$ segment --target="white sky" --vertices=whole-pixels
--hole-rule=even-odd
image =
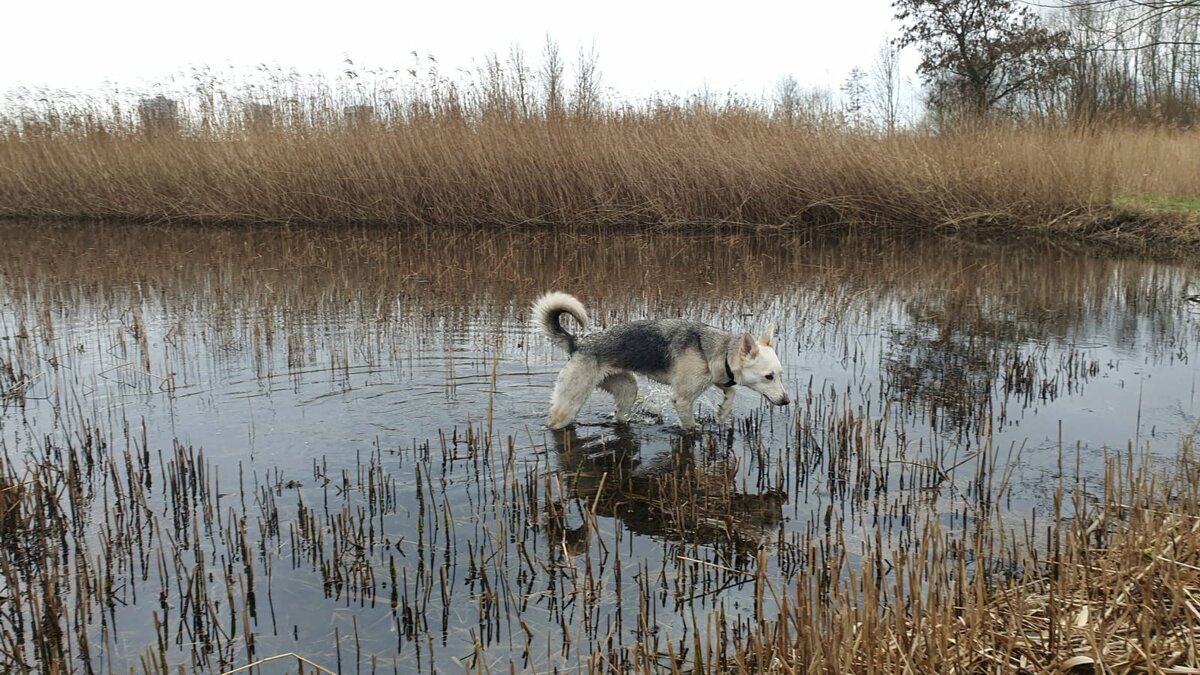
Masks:
[[[657,91],[686,94],[706,88],[717,95],[731,90],[753,96],[771,92],[781,77],[792,73],[802,85],[839,87],[852,66],[869,68],[884,37],[895,33],[889,0],[747,0],[719,3],[638,0],[505,2],[469,0],[418,3],[345,1],[218,0],[13,1],[3,7],[4,35],[0,43],[0,93],[22,85],[95,92],[107,81],[139,89],[196,65],[249,69],[260,63],[277,64],[306,73],[337,72],[348,55],[361,67],[408,68],[412,63],[411,51],[437,56],[443,75],[459,67],[473,69],[490,50],[505,56],[513,44],[520,44],[536,65],[548,34],[554,38],[570,65],[579,49],[595,46],[604,85],[620,96],[636,98]]]

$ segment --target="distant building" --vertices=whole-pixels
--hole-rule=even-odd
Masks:
[[[272,104],[250,103],[246,105],[245,112],[248,127],[254,129],[268,129],[273,127],[275,118],[275,108]]]
[[[345,123],[349,126],[357,126],[370,124],[374,120],[375,114],[374,106],[369,105],[344,106],[343,113]]]
[[[179,129],[178,103],[174,100],[162,95],[158,95],[153,97],[140,100],[138,106],[138,112],[143,131],[147,133],[166,133],[170,134],[177,133]]]

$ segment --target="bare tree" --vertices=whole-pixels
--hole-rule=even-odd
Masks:
[[[485,55],[484,62],[479,74],[478,95],[479,99],[478,104],[480,111],[484,117],[508,118],[513,114],[512,98],[508,88],[508,83],[503,66],[498,55],[493,51]]]
[[[900,47],[916,45],[922,57],[918,70],[931,92],[931,103],[944,114],[959,111],[974,117],[984,117],[1003,105],[1059,76],[1065,64],[1063,51],[1067,44],[1066,33],[1050,31],[1043,27],[1037,14],[1027,7],[1017,7],[1014,0],[893,0],[895,18],[904,23],[903,31],[894,44]]]
[[[571,105],[572,109],[572,114],[578,117],[589,117],[599,112],[601,101],[601,77],[598,65],[598,55],[594,47],[586,51],[581,48],[578,54]]]
[[[881,122],[884,129],[888,134],[893,134],[897,125],[899,111],[900,67],[899,58],[900,50],[892,39],[885,39],[879,48],[871,68],[872,93],[871,100],[874,112]]]
[[[524,51],[520,46],[514,44],[510,49],[508,60],[508,66],[512,80],[512,85],[515,102],[520,114],[521,119],[529,119],[533,105],[532,95],[530,89],[530,71]]]
[[[867,74],[862,68],[854,67],[848,74],[841,88],[843,95],[843,110],[846,122],[851,127],[860,128],[864,126],[867,121],[866,101],[868,94],[867,83]]]
[[[828,89],[815,87],[802,87],[793,75],[787,75],[776,84],[773,115],[776,120],[790,126],[799,126],[811,128],[822,128],[837,125],[841,118],[832,93]],[[710,99],[706,104],[711,106],[716,104]],[[706,96],[712,100],[710,91]]]
[[[546,117],[550,118],[560,116],[563,110],[564,89],[564,66],[557,43],[547,36],[540,73],[544,99],[543,104]]]
[[[780,79],[776,85],[774,113],[776,118],[789,126],[795,125],[798,120],[802,103],[800,85],[794,76],[789,75]]]

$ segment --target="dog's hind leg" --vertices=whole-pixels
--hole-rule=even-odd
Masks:
[[[548,423],[550,429],[560,429],[571,424],[591,393],[603,379],[603,375],[597,372],[594,362],[576,357],[570,360],[560,373],[554,389]]]
[[[618,423],[628,422],[629,414],[636,400],[638,389],[636,379],[633,374],[626,371],[622,371],[608,376],[599,384],[600,388],[611,394],[614,398],[616,409],[615,416]]]
[[[688,397],[677,393],[672,400],[679,416],[679,423],[681,428],[686,431],[690,431],[694,429],[696,425],[694,415],[692,408],[695,400]]]
[[[688,382],[681,384],[675,384],[673,402],[679,415],[680,426],[686,431],[692,431],[696,426],[693,408],[696,400],[709,385],[706,381],[698,384]]]

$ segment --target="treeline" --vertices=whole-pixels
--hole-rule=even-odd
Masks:
[[[1058,108],[1073,117],[1086,120],[1106,115],[1194,126],[1200,119],[1200,2],[1151,2],[1126,0],[1122,2],[1080,4],[1067,9],[1063,20],[1074,47]]]
[[[1047,5],[1009,0],[895,0],[896,17],[904,25],[895,45],[916,47],[921,59],[918,70],[926,88],[930,120],[942,124],[983,117],[1088,123],[1108,121],[1151,123],[1185,127],[1195,126],[1200,116],[1200,0],[1068,0]]]
[[[901,33],[883,44],[873,62],[852,70],[839,92],[803,86],[793,77],[783,77],[773,91],[757,96],[708,92],[684,96],[664,94],[637,101],[624,100],[604,84],[596,52],[564,54],[552,40],[534,57],[520,50],[488,55],[475,71],[444,73],[435,57],[415,55],[405,67],[363,69],[348,59],[338,76],[317,76],[265,65],[251,73],[196,68],[145,90],[113,90],[100,96],[52,90],[13,91],[0,107],[0,136],[21,137],[165,131],[204,135],[268,128],[304,129],[442,121],[593,119],[623,120],[712,114],[787,126],[891,133],[901,129],[943,130],[967,123],[1136,124],[1191,128],[1200,120],[1200,0],[1050,0],[1043,6],[1012,0],[894,0]],[[920,84],[905,80],[901,63],[903,50],[917,53]]]

